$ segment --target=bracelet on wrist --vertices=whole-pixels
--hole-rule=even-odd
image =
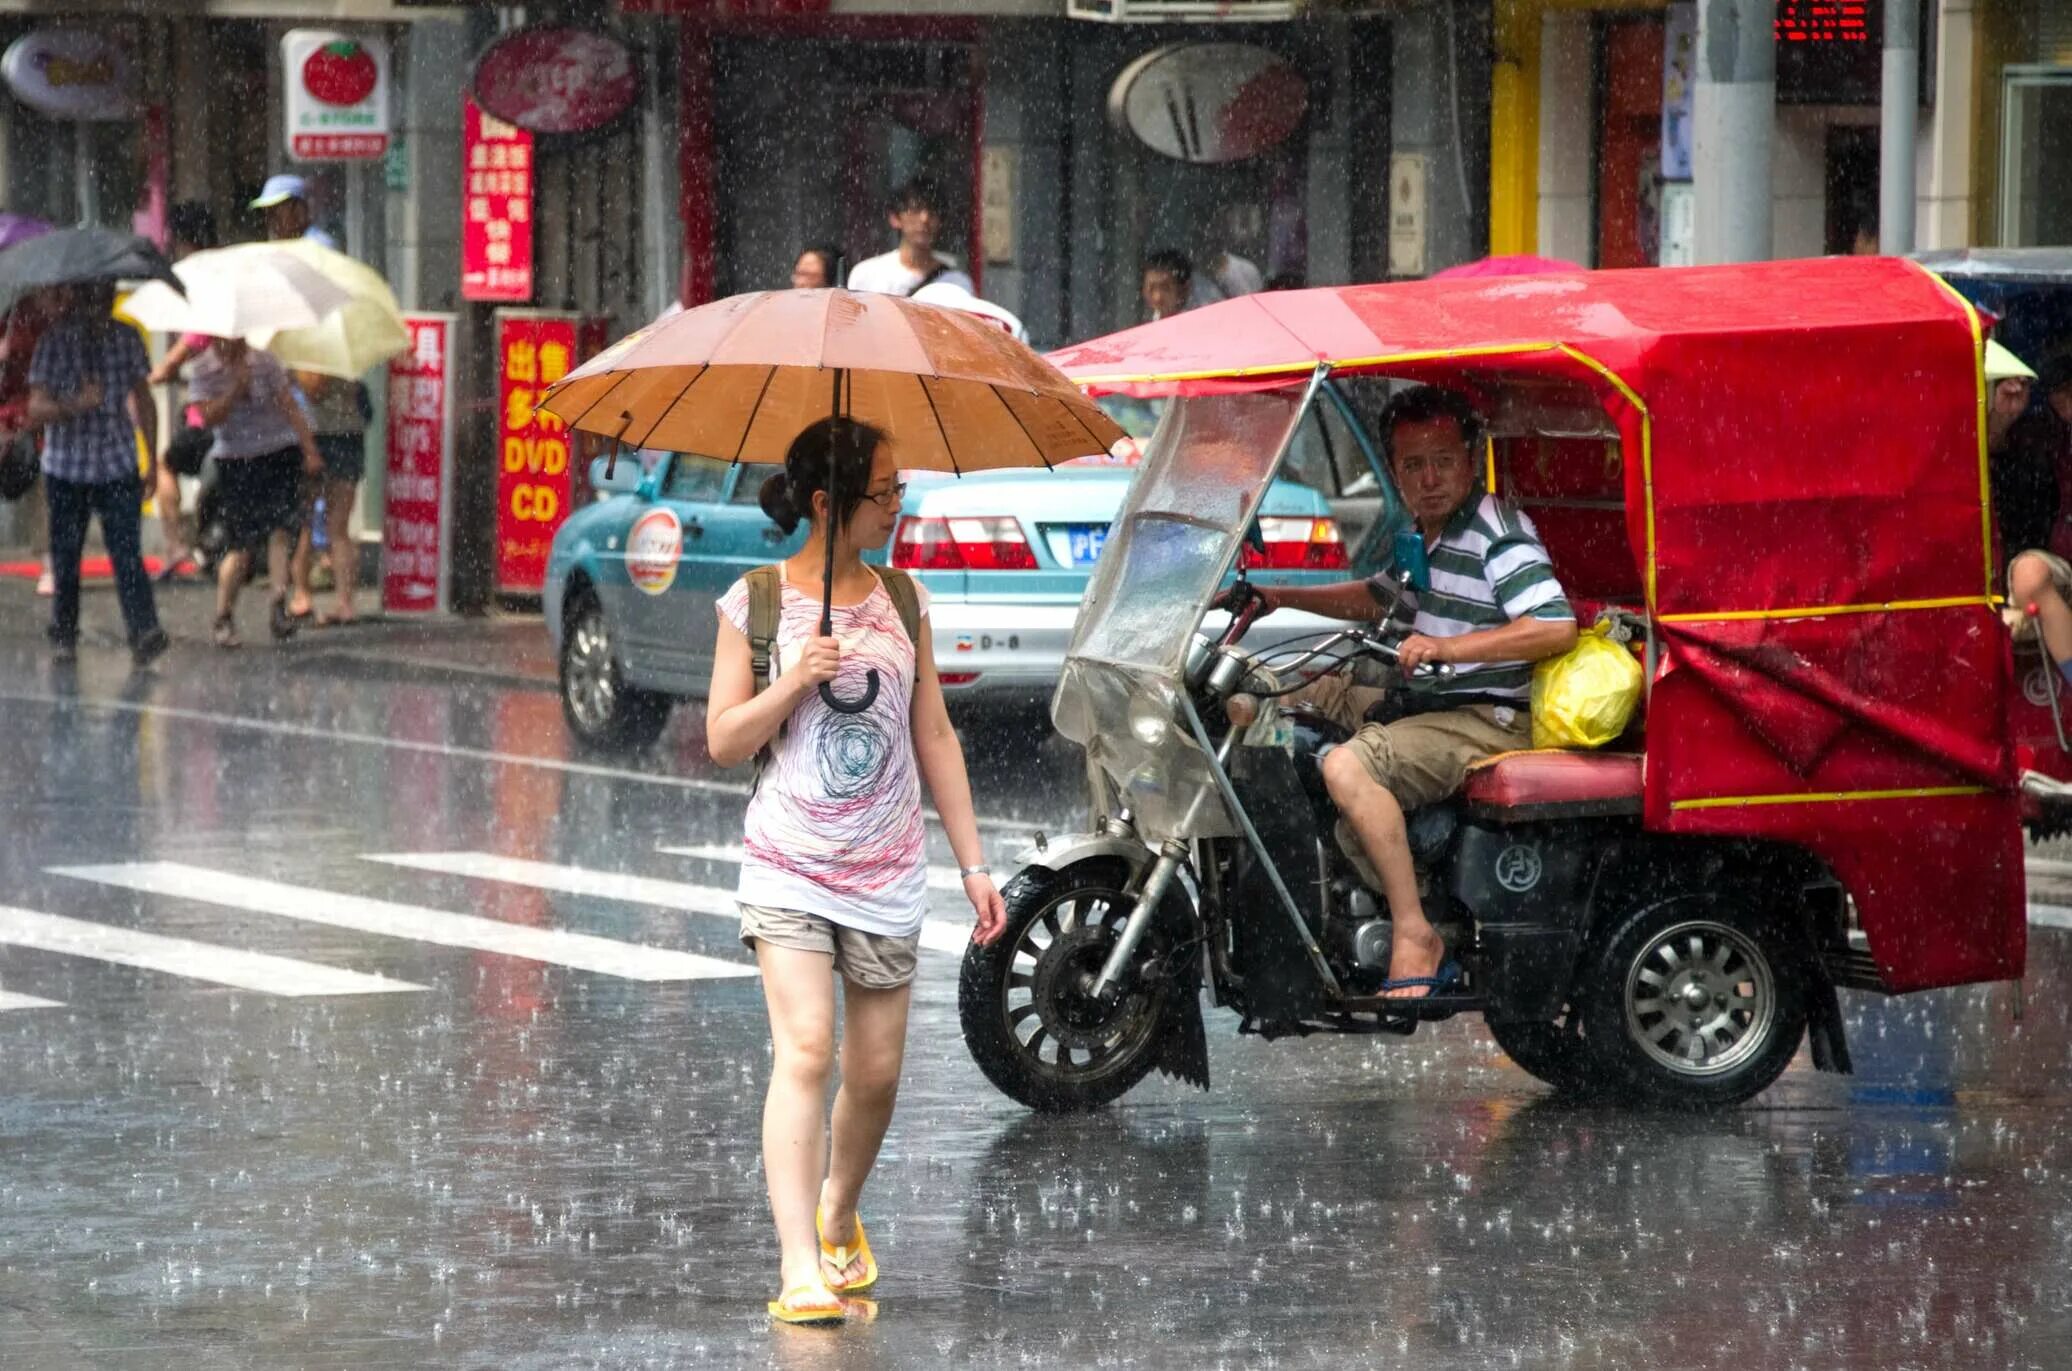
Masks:
[[[965,879],[981,875],[989,877],[992,875],[990,865],[981,864],[977,865],[960,867],[960,878]]]

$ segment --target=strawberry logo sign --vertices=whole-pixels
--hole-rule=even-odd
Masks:
[[[390,67],[387,43],[379,37],[362,37],[333,30],[296,29],[282,36],[287,147],[291,157],[301,162],[377,159],[388,150],[391,132],[389,108]]]
[[[379,80],[379,70],[374,59],[362,44],[353,39],[342,39],[322,45],[303,63],[302,76],[305,87],[317,100],[332,106],[347,106],[359,104],[372,94]]]

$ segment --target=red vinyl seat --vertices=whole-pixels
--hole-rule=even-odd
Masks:
[[[1633,752],[1534,750],[1504,753],[1476,764],[1468,773],[1463,794],[1471,808],[1513,818],[1556,817],[1639,814],[1642,808],[1642,754]]]

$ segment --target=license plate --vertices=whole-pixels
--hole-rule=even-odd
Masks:
[[[1101,553],[1108,530],[1105,526],[1076,527],[1069,530],[1068,540],[1071,565],[1076,568],[1089,567],[1095,564]]]

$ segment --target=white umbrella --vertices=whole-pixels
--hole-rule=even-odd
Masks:
[[[148,330],[242,338],[313,326],[350,303],[353,295],[309,263],[273,244],[255,243],[194,253],[173,267],[186,290],[185,298],[160,281],[141,287],[126,303],[127,312]]]
[[[268,336],[254,336],[252,341],[275,355],[289,367],[347,379],[355,378],[410,347],[410,336],[393,291],[377,271],[340,252],[305,238],[268,244],[307,263],[351,296],[348,302],[312,326],[279,331]]]

